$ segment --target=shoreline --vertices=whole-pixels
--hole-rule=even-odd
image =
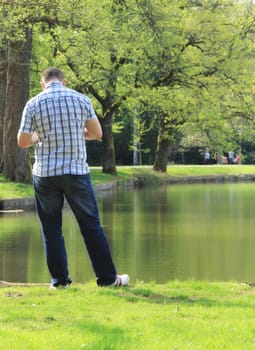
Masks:
[[[164,179],[161,184],[172,185],[182,184],[211,183],[226,183],[247,182],[251,182],[255,181],[255,174],[245,174],[243,175],[214,175],[198,176],[194,175],[188,176],[170,176]],[[22,212],[26,210],[35,210],[35,202],[34,197],[26,197],[20,198],[6,199],[0,200],[0,214],[9,213],[15,213]],[[138,176],[128,180],[120,184],[117,180],[107,183],[93,186],[96,194],[99,191],[115,191],[119,189],[131,188],[138,188],[144,186],[143,179]]]

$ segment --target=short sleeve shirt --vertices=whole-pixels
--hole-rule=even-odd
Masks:
[[[65,87],[60,83],[56,82],[51,82],[46,86],[45,90],[27,102],[23,112],[19,132],[26,133],[31,133],[35,132],[39,135],[39,140],[36,144],[35,153],[35,161],[33,167],[33,174],[41,177],[56,176],[68,174],[81,175],[85,174],[89,172],[87,161],[86,146],[84,135],[84,127],[87,120],[96,118],[90,99],[84,95],[73,90]]]

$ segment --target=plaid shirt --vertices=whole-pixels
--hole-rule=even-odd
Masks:
[[[33,166],[33,174],[41,177],[56,176],[67,174],[83,175],[89,172],[87,161],[86,146],[84,136],[84,128],[86,120],[92,119],[96,117],[90,101],[86,96],[68,88],[57,82],[52,82],[47,85],[45,90],[27,102],[23,112],[19,131],[23,133],[32,133],[35,131],[39,137],[39,141],[36,145],[35,154],[35,162]]]

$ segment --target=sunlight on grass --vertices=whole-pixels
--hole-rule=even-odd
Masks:
[[[117,169],[117,176],[103,173],[101,167],[90,167],[92,181],[93,185],[97,185],[117,181],[119,184],[134,177],[138,179],[140,178],[145,185],[154,184],[159,183],[166,175],[166,174],[158,173],[153,170],[152,166],[119,166]],[[248,175],[255,175],[255,165],[168,165],[167,171],[167,176],[173,177],[196,176],[211,176],[220,175],[227,176],[231,175],[235,176]],[[32,197],[34,192],[32,184],[16,183],[7,180],[2,176],[0,174],[0,199],[17,198]]]
[[[0,349],[7,349],[18,350],[22,349],[31,350],[59,349],[66,350],[86,349],[95,350],[101,349],[126,350],[149,350],[160,349],[165,350],[174,349],[219,350],[223,349],[236,350],[244,349],[249,350],[254,349],[254,309],[255,305],[254,288],[246,285],[232,282],[226,283],[212,283],[200,281],[170,281],[163,285],[152,283],[145,284],[137,282],[125,288],[97,288],[93,282],[82,285],[74,285],[65,290],[49,291],[47,286],[32,286],[28,287],[12,286],[0,288],[0,297],[2,301],[0,308],[1,327],[0,332]]]
[[[218,175],[236,175],[236,176],[244,174],[255,174],[255,165],[194,165],[173,165],[168,166],[167,171],[168,175],[173,176],[187,176]]]
[[[32,197],[34,193],[34,192],[32,184],[13,182],[9,181],[2,176],[0,174],[0,199],[17,198]]]

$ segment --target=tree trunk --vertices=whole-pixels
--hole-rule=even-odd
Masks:
[[[171,144],[171,140],[164,139],[160,139],[160,137],[159,136],[158,140],[156,152],[154,165],[153,168],[156,171],[162,172],[166,172],[167,171],[167,167],[169,154]]]
[[[115,156],[115,152],[113,136],[112,129],[112,116],[109,114],[103,118],[100,119],[102,127],[103,135],[103,155],[102,159],[103,173],[107,173],[109,174],[116,175],[117,174]]]
[[[157,141],[157,145],[154,164],[153,167],[154,171],[165,172],[167,171],[167,165],[170,153],[170,147],[173,141],[173,129],[171,125],[167,120],[167,115],[161,111],[159,111],[158,116],[158,128],[159,128]]]
[[[17,41],[10,43],[8,51],[8,66],[7,75],[6,98],[4,121],[3,150],[3,174],[12,181],[19,181],[24,182],[30,180],[30,170],[28,166],[27,155],[27,150],[20,149],[17,145],[17,133],[19,128],[22,112],[29,95],[29,68],[31,52],[32,40],[31,30],[27,29],[25,33],[25,39],[21,41]]]
[[[8,48],[4,47],[0,49],[0,172],[2,172],[3,168],[3,131],[4,117],[5,105],[6,91],[7,71],[7,49]]]

